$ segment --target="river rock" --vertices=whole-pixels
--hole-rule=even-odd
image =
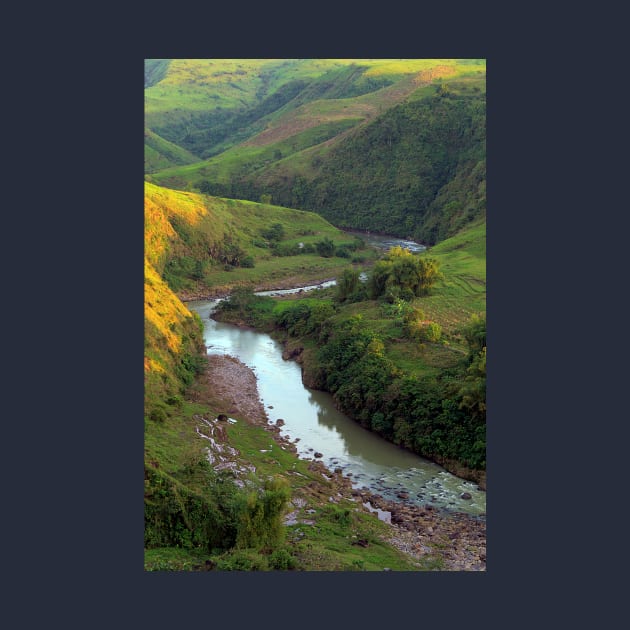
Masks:
[[[284,426],[285,422],[282,418],[276,420],[276,425],[279,426]]]
[[[315,458],[322,458],[323,456],[323,454],[319,452],[315,452],[314,455]]]
[[[217,416],[217,420],[220,421],[226,421],[228,420],[228,416],[224,414],[220,414]]]
[[[469,500],[472,499],[472,498],[471,494],[467,492],[463,492],[460,496],[461,499]]]

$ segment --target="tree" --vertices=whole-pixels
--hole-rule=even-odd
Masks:
[[[438,263],[433,259],[421,257],[397,245],[391,249],[382,260],[376,263],[372,271],[368,284],[368,289],[372,299],[384,298],[393,303],[397,299],[403,299],[408,300],[428,294],[434,283],[440,275]]]

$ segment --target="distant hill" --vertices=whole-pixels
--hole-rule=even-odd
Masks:
[[[336,225],[409,236],[431,244],[453,234],[463,226],[485,214],[485,60],[172,60],[162,80],[146,90],[146,121],[153,131],[204,159],[154,170],[146,178],[163,186],[197,190],[216,196],[256,200],[267,194],[279,205],[316,211]]]
[[[144,167],[145,173],[149,173],[174,166],[193,163],[198,161],[198,158],[188,151],[177,145],[166,140],[150,130],[145,128],[144,159]]]

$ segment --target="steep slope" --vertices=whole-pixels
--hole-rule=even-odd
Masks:
[[[251,200],[267,194],[280,205],[316,211],[336,225],[409,236],[431,244],[457,232],[461,227],[485,214],[485,64],[474,60],[415,60],[416,66],[401,65],[397,75],[386,65],[370,67],[366,59],[363,64],[334,69],[312,81],[285,104],[232,136],[229,125],[222,128],[229,135],[222,146],[241,141],[207,160],[154,172],[146,178],[169,187],[191,187],[209,194]],[[377,77],[385,86],[363,93],[360,86],[378,86]],[[353,94],[353,89],[361,94],[339,98],[339,94]],[[243,138],[257,128],[259,133]]]
[[[198,158],[188,151],[177,145],[166,140],[150,130],[145,128],[144,137],[144,172],[148,173],[175,166],[197,162]]]
[[[171,60],[162,79],[145,91],[146,125],[159,135],[206,159],[270,128],[292,126],[290,122],[284,123],[281,119],[296,109],[317,101],[337,101],[338,116],[344,115],[343,109],[365,95],[376,95],[364,103],[372,112],[381,111],[402,99],[420,84],[428,84],[439,77],[460,76],[485,70],[484,60],[322,60]],[[311,125],[316,125],[316,117],[302,116]],[[146,60],[152,69],[157,60]],[[345,117],[358,117],[354,114]]]

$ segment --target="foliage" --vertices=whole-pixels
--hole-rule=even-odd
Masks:
[[[273,223],[270,227],[265,229],[261,231],[261,235],[268,240],[273,241],[279,241],[283,239],[286,235],[286,231],[284,227],[281,223]]]
[[[335,253],[335,245],[333,241],[329,238],[325,238],[324,240],[316,242],[315,245],[317,252],[320,256],[328,258],[332,257]]]
[[[412,254],[409,250],[398,246],[389,250],[382,260],[378,261],[374,266],[368,280],[368,293],[371,299],[383,298],[392,303],[399,299],[408,300],[428,294],[431,288],[439,276],[437,260]]]
[[[469,353],[469,359],[472,361],[486,346],[486,319],[485,314],[480,313],[478,314],[473,314],[470,319],[468,325],[463,328],[463,334],[468,345]]]
[[[171,546],[182,548],[202,548],[208,551],[232,547],[236,542],[238,530],[238,519],[242,501],[238,488],[229,477],[218,475],[212,470],[206,461],[202,460],[194,465],[195,471],[182,471],[183,481],[145,464],[145,526],[144,535],[146,548]],[[194,490],[184,480],[192,472],[203,475],[206,480],[206,491],[202,493]]]
[[[264,547],[273,548],[282,542],[284,533],[282,519],[284,509],[290,497],[290,490],[286,481],[278,476],[266,481],[264,487],[261,492],[255,491],[248,494],[245,506],[241,513],[236,544],[240,548],[259,548]]]
[[[366,297],[365,285],[360,281],[360,274],[358,270],[351,268],[346,268],[337,280],[335,296],[335,300],[341,303],[359,301]]]

